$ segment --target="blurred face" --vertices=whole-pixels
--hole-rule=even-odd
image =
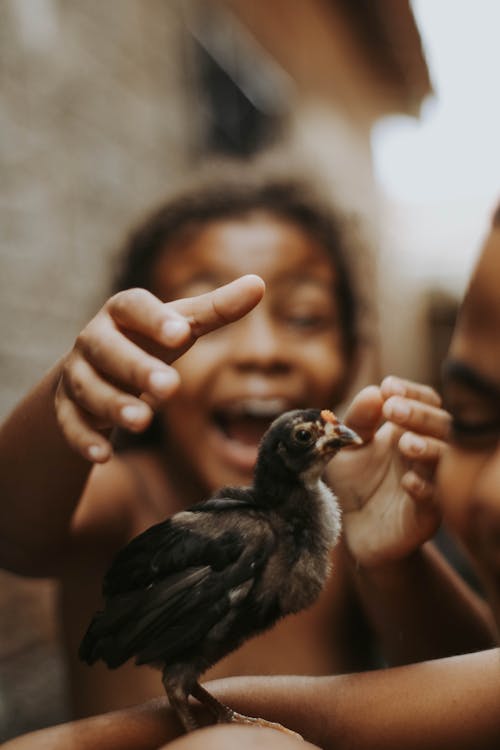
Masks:
[[[243,319],[201,338],[175,365],[181,376],[181,390],[165,405],[164,417],[169,437],[168,449],[176,464],[195,476],[204,489],[212,490],[226,484],[250,484],[260,438],[272,419],[286,409],[332,406],[345,375],[345,368],[337,307],[333,293],[336,281],[334,268],[324,250],[293,225],[259,211],[244,217],[210,223],[177,248],[166,251],[155,269],[155,291],[161,298],[170,299],[191,296],[208,291],[243,274],[256,273],[266,281],[266,295],[256,309]]]
[[[475,555],[498,557],[496,564],[500,573],[500,306],[500,229],[494,229],[488,238],[465,300],[453,339],[446,368],[444,387],[445,402],[452,415],[452,442],[440,465],[438,480],[443,510],[449,524]]]

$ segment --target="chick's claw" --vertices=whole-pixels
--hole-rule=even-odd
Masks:
[[[232,711],[232,716],[228,721],[231,723],[235,723],[256,726],[263,728],[279,731],[295,739],[304,741],[304,738],[299,734],[278,723],[265,720],[266,719],[250,717]]]
[[[220,702],[210,693],[197,682],[190,693],[209,710],[218,724],[228,723],[232,723],[248,725],[277,730],[297,739],[304,740],[301,735],[276,722],[269,721],[262,718],[252,717],[237,712]]]

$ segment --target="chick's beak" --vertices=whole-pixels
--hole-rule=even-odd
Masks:
[[[324,430],[322,436],[316,441],[316,447],[319,452],[325,454],[330,454],[346,446],[353,445],[363,445],[362,439],[358,436],[356,432],[339,421],[334,424],[327,422],[324,426]]]
[[[334,439],[339,442],[341,446],[354,445],[360,445],[364,442],[362,440],[356,432],[340,422],[336,429],[336,436]]]

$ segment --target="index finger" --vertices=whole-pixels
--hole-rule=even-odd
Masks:
[[[437,392],[430,386],[391,375],[383,379],[380,387],[382,395],[386,400],[392,396],[402,396],[416,401],[420,401],[437,407],[441,406],[441,398]]]
[[[346,413],[343,420],[347,426],[353,429],[365,442],[371,440],[380,425],[382,418],[382,411],[383,401],[378,387],[371,385],[364,388],[355,396]]]
[[[265,283],[258,275],[248,274],[225,285],[207,293],[193,297],[178,300],[168,304],[178,313],[185,317],[190,326],[193,340],[228,323],[238,320],[254,308],[262,298],[265,290]]]
[[[385,418],[399,425],[402,429],[442,440],[447,440],[449,436],[451,417],[445,410],[419,401],[392,395],[383,405],[383,414]]]

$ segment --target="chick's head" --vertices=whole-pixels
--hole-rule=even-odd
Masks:
[[[320,474],[331,458],[344,446],[362,444],[361,440],[355,432],[346,426],[329,410],[308,409],[304,410],[296,410],[284,413],[273,422],[261,441],[260,456],[277,457],[286,469],[299,476],[311,472]]]

